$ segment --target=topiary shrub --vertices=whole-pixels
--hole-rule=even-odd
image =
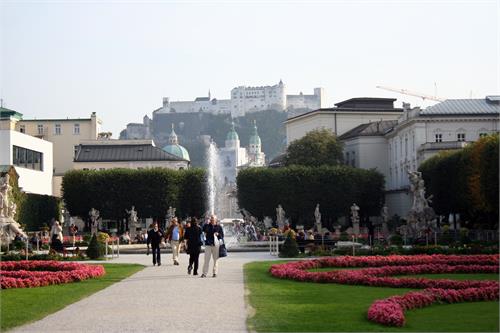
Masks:
[[[100,256],[101,258],[101,251],[99,241],[98,243],[97,238],[94,233],[91,239],[86,252],[88,257],[91,259],[98,259]]]
[[[297,243],[295,239],[292,235],[293,234],[289,233],[285,240],[284,244],[281,248],[279,255],[281,257],[291,258],[292,257],[297,257],[299,253],[299,251]]]
[[[403,240],[401,236],[396,234],[390,237],[390,241],[391,245],[397,245],[399,246],[403,244]]]
[[[350,240],[349,235],[348,233],[344,231],[345,232],[341,232],[339,239],[341,241],[348,241]]]

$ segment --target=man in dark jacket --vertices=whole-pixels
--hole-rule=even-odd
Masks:
[[[218,268],[217,263],[219,256],[219,242],[215,239],[219,240],[223,239],[224,235],[223,230],[221,226],[217,224],[216,217],[215,215],[211,215],[209,223],[204,225],[203,230],[205,234],[205,250],[203,271],[202,278],[206,277],[208,271],[210,259],[212,257],[214,261],[213,268],[213,277],[217,277],[217,270]]]
[[[199,256],[201,249],[202,243],[201,239],[202,231],[200,227],[198,226],[198,222],[196,218],[192,218],[190,225],[185,231],[184,236],[184,240],[186,243],[186,252],[190,255],[189,259],[188,274],[190,274],[194,267],[193,275],[198,275],[197,270],[198,272],[198,267],[199,263],[198,262]]]
[[[155,264],[157,263],[159,267],[161,264],[160,249],[160,245],[161,241],[164,236],[164,232],[158,227],[158,223],[154,221],[153,226],[153,228],[148,231],[147,243],[148,251],[147,253],[149,254],[149,244],[151,244],[153,259],[153,265],[157,265]]]

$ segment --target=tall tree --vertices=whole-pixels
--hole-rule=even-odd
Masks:
[[[324,129],[318,129],[310,132],[300,139],[294,141],[289,145],[285,159],[285,163],[287,166],[294,165],[300,165],[314,167],[325,165],[340,165],[343,161],[343,156],[342,145],[337,140],[335,135],[330,130]]]

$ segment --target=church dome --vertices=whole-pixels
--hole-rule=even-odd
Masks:
[[[258,134],[257,129],[256,123],[254,120],[254,125],[252,134],[249,140],[249,144],[252,145],[261,145],[261,140]]]
[[[226,141],[234,141],[239,140],[239,137],[236,131],[235,130],[234,121],[231,126],[231,130],[228,133],[226,137]]]
[[[187,149],[182,146],[177,144],[178,145],[168,145],[164,147],[163,148],[164,151],[168,153],[189,161],[190,161],[190,157],[188,152]]]
[[[188,161],[190,161],[190,157],[188,152],[187,149],[182,146],[178,144],[178,138],[174,130],[174,124],[172,124],[172,130],[169,136],[169,144],[163,147],[162,149],[166,152],[173,155]]]

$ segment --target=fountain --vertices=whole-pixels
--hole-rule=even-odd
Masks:
[[[207,167],[208,167],[207,191],[208,205],[207,204],[208,210],[208,214],[215,214],[215,205],[217,194],[217,178],[216,174],[218,169],[218,160],[216,144],[212,141],[208,148],[208,163]]]

